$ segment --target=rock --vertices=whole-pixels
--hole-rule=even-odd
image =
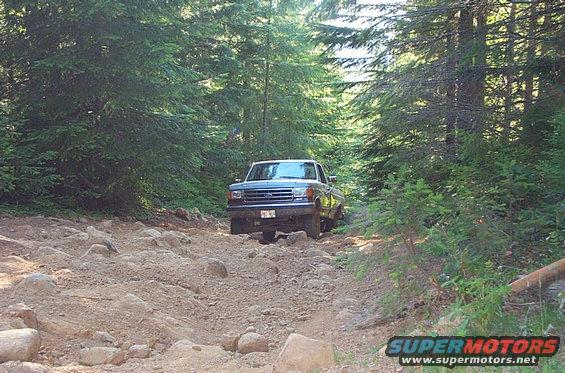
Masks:
[[[112,227],[113,225],[113,221],[111,220],[103,220],[97,225],[103,229],[108,229]]]
[[[245,330],[243,334],[248,333],[252,333],[256,332],[256,328],[253,326],[248,326]]]
[[[157,238],[157,242],[162,242],[173,248],[177,248],[181,247],[181,243],[179,239],[176,235],[172,234],[169,232],[164,232],[161,236]]]
[[[177,208],[175,211],[175,216],[181,219],[189,221],[190,220],[192,220],[191,214],[186,209],[182,208]]]
[[[237,343],[237,352],[244,354],[255,352],[268,352],[269,349],[268,344],[268,340],[262,335],[254,332],[250,332],[242,335],[239,339]]]
[[[13,360],[18,361],[31,361],[37,354],[41,345],[41,339],[38,331],[30,328],[26,328],[24,329],[16,329],[0,331],[0,363]]]
[[[328,256],[330,255],[326,252],[322,250],[315,248],[310,248],[312,249],[308,249],[305,254],[308,257],[323,257]]]
[[[161,237],[161,233],[157,230],[152,228],[148,228],[150,229],[145,229],[140,232],[142,236],[148,237],[157,238]]]
[[[86,233],[88,234],[90,239],[95,240],[105,239],[103,238],[109,239],[111,235],[105,232],[97,230],[94,226],[88,226],[86,229]]]
[[[90,366],[109,364],[118,365],[122,364],[125,360],[125,356],[121,350],[117,348],[111,347],[92,347],[90,348],[82,348],[80,351],[80,359],[79,361],[81,365]]]
[[[299,334],[291,333],[288,337],[282,349],[273,366],[273,372],[310,372],[333,367],[337,364],[336,363],[334,352],[334,346],[326,342],[309,338]]]
[[[119,301],[119,305],[121,309],[127,310],[133,313],[137,313],[142,312],[152,313],[153,311],[152,307],[144,301],[138,297],[130,293],[129,293],[122,297]]]
[[[139,358],[143,359],[149,357],[151,353],[151,350],[147,345],[143,344],[136,344],[129,347],[128,352],[128,358]]]
[[[57,286],[52,276],[37,272],[31,274],[26,277],[20,282],[20,286],[21,286],[27,290],[43,292],[50,292],[56,290]]]
[[[36,363],[15,361],[10,361],[0,365],[0,373],[48,373],[52,371],[50,367]]]
[[[204,265],[205,271],[208,274],[218,277],[227,277],[228,273],[224,263],[216,258],[205,257],[201,257],[198,261]]]
[[[165,236],[167,235],[176,237],[182,243],[190,244],[192,241],[190,237],[185,234],[181,232],[175,231],[166,231],[161,235]]]
[[[61,258],[65,258],[67,259],[72,257],[68,254],[60,250],[47,246],[42,246],[37,249],[34,253],[34,257],[41,257],[51,255],[57,256]]]
[[[304,231],[299,231],[297,232],[293,232],[288,235],[286,239],[286,241],[288,245],[292,245],[298,242],[303,241],[307,241],[308,239],[307,233]]]
[[[144,223],[138,221],[136,222],[132,225],[132,226],[137,229],[140,230],[145,229],[146,227]]]
[[[111,256],[110,251],[105,245],[99,244],[93,244],[84,255],[84,256],[91,255],[99,255],[108,258]]]
[[[38,324],[37,317],[35,311],[24,303],[19,303],[9,306],[4,313],[4,314],[10,317],[16,317],[22,319],[24,324],[28,327],[34,329],[38,329]]]
[[[227,334],[223,334],[220,341],[220,345],[224,350],[229,351],[236,351],[238,343],[239,337],[240,336],[234,333],[225,333]]]
[[[115,338],[110,334],[108,332],[100,331],[96,331],[93,335],[93,339],[101,342],[112,343],[114,343],[115,342]]]

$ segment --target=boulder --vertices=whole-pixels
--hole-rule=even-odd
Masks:
[[[111,256],[110,251],[107,246],[106,246],[102,244],[93,244],[88,250],[85,254],[84,256],[91,255],[98,255],[109,258]]]
[[[197,260],[204,266],[205,272],[213,276],[220,277],[227,277],[228,273],[225,264],[221,261],[219,259],[207,257],[202,257]]]
[[[56,290],[57,286],[52,276],[37,272],[31,274],[26,277],[20,282],[20,286],[26,289],[26,290],[44,292],[48,292]]]
[[[38,331],[30,328],[23,329],[17,329],[0,331],[0,363],[8,361],[31,361],[37,354],[41,345],[41,339]]]
[[[15,361],[10,361],[0,365],[0,373],[48,373],[52,371],[50,367],[36,363]]]
[[[99,223],[98,226],[103,229],[108,229],[112,227],[113,225],[113,220],[109,219],[108,220],[104,220]]]
[[[110,343],[114,343],[115,339],[112,335],[107,332],[101,331],[95,331],[93,334],[93,340],[96,340],[101,342]]]
[[[89,348],[82,348],[80,351],[80,359],[79,361],[81,365],[90,366],[109,364],[118,365],[122,364],[125,360],[125,355],[120,349],[112,347],[93,347]]]
[[[253,332],[249,332],[242,335],[239,339],[237,343],[237,352],[244,354],[255,352],[268,352],[269,348],[267,338],[260,334]]]
[[[181,232],[175,231],[166,231],[161,235],[166,236],[171,236],[175,237],[182,243],[190,244],[191,242],[191,238],[185,234]]]
[[[139,221],[138,221],[136,222],[135,222],[132,226],[137,229],[139,230],[144,229],[146,228],[145,224]]]
[[[143,344],[136,344],[129,347],[128,352],[128,358],[139,358],[143,359],[149,357],[151,353],[151,350],[147,345]]]
[[[282,349],[273,366],[273,372],[310,372],[333,367],[337,364],[334,353],[334,346],[326,342],[309,338],[299,334],[291,333],[288,337]]]
[[[37,249],[34,253],[34,257],[42,257],[46,256],[51,255],[59,257],[63,259],[68,259],[72,256],[60,250],[47,246],[42,246]]]
[[[86,228],[86,232],[89,236],[89,239],[93,240],[97,240],[106,239],[110,238],[112,236],[110,234],[102,231],[97,230],[94,226],[89,226]]]
[[[304,231],[299,231],[297,232],[293,232],[288,235],[286,239],[286,243],[289,245],[292,245],[298,242],[303,241],[307,241],[308,239],[307,233]]]
[[[142,236],[147,237],[157,238],[161,237],[161,233],[158,230],[151,228],[147,229],[145,229],[140,232]]]
[[[172,234],[169,232],[164,232],[161,236],[157,238],[157,241],[160,242],[164,243],[168,246],[173,248],[177,248],[181,247],[181,243],[179,239],[176,235]]]
[[[118,301],[119,307],[130,312],[135,313],[144,312],[148,313],[152,313],[153,311],[152,307],[140,298],[130,293],[128,293]]]
[[[24,303],[16,303],[18,304],[10,305],[4,312],[4,314],[10,317],[14,317],[22,319],[23,323],[28,327],[34,329],[38,329],[38,324],[37,317],[35,311]]]
[[[229,351],[236,351],[238,343],[239,337],[240,336],[234,333],[225,333],[227,334],[223,334],[220,341],[220,345],[224,350]]]
[[[190,213],[186,209],[182,208],[177,208],[174,213],[176,217],[177,217],[184,220],[192,220],[192,217]]]
[[[310,248],[312,249],[308,249],[305,254],[308,257],[323,257],[328,256],[330,255],[326,252],[322,250],[315,248]]]

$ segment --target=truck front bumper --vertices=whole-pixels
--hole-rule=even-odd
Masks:
[[[264,204],[242,205],[228,205],[227,209],[226,209],[230,217],[235,218],[244,218],[261,219],[261,211],[274,210],[276,215],[274,219],[281,217],[301,216],[304,215],[313,214],[315,209],[315,204],[310,202],[304,203],[276,204]]]

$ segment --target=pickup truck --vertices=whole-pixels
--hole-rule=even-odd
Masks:
[[[275,241],[276,231],[288,232],[304,230],[310,238],[318,239],[322,231],[328,231],[332,229],[338,220],[344,218],[345,196],[333,185],[336,180],[335,176],[326,177],[323,167],[317,162],[313,160],[271,160],[253,163],[243,182],[238,182],[229,186],[227,211],[230,217],[230,228],[231,234],[262,232],[264,241]]]

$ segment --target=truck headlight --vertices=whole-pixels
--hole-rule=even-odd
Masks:
[[[309,187],[307,188],[293,188],[293,194],[294,198],[304,198],[310,200],[308,201],[312,201],[314,196],[314,192],[313,188]]]
[[[307,188],[294,188],[293,191],[293,195],[295,198],[306,197],[306,192]]]
[[[234,200],[243,198],[243,192],[241,191],[232,191],[228,192],[228,199],[230,200]]]

